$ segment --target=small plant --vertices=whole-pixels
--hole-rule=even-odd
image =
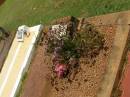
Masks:
[[[5,30],[4,28],[0,27],[0,41],[3,39],[8,37],[9,35],[10,34],[6,31]]]
[[[75,33],[70,31],[67,31],[67,34],[62,37],[61,39],[57,38],[55,34],[51,32],[51,31],[47,33],[46,38],[47,52],[53,54],[53,70],[54,68],[54,67],[58,67],[57,64],[66,64],[65,68],[71,71],[72,70],[74,69],[70,68],[72,69],[68,69],[71,67],[75,67],[79,66],[77,60],[81,57],[86,57],[91,58],[96,57],[99,53],[102,48],[103,50],[104,42],[105,42],[104,39],[103,35],[98,32],[93,26],[89,24],[90,25],[86,25],[82,31],[80,32]],[[56,69],[56,70],[60,70],[61,69]],[[73,35],[73,37],[71,36],[69,35]],[[64,67],[65,66],[60,66],[63,67]],[[63,75],[62,73],[61,75]],[[72,33],[74,34],[71,34]],[[75,60],[72,60],[73,59]],[[75,66],[76,65],[78,66]],[[64,70],[63,68],[62,69]]]
[[[79,41],[78,44],[79,42],[78,47],[79,45],[80,49],[82,49],[83,53],[81,54],[84,56],[93,56],[93,57],[97,55],[94,54],[97,54],[98,56],[98,54],[100,51],[101,50],[105,47],[104,46],[105,41],[103,35],[97,31],[94,27],[95,26],[93,26],[89,24],[85,26],[83,30],[84,31],[77,33],[79,34],[78,37],[81,37],[79,38],[76,37],[75,41],[79,40],[77,41]]]

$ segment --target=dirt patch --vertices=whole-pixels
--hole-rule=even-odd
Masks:
[[[38,46],[35,57],[34,58],[32,62],[31,66],[29,70],[27,80],[26,78],[21,96],[22,97],[95,97],[99,88],[101,83],[100,83],[102,79],[106,69],[107,61],[109,54],[110,53],[114,35],[115,35],[115,32],[116,26],[112,25],[109,25],[105,26],[96,26],[96,30],[97,29],[104,35],[105,39],[105,47],[108,47],[105,49],[101,50],[99,54],[94,58],[88,60],[87,58],[80,58],[79,65],[80,63],[80,68],[75,76],[72,80],[68,80],[67,78],[63,79],[55,79],[55,80],[52,86],[52,83],[51,83],[53,79],[50,80],[50,77],[51,73],[48,67],[51,63],[52,65],[52,59],[51,55],[47,55],[44,53],[45,49],[45,46]],[[96,21],[93,19],[94,20],[89,21],[90,23],[91,22],[94,26]],[[86,20],[83,22],[84,24],[88,23],[88,20]]]
[[[0,5],[1,5],[7,0],[0,0]]]

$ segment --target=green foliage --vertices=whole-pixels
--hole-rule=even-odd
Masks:
[[[4,4],[0,7],[0,25],[11,30],[18,27],[18,26],[22,24],[31,25],[29,26],[34,25],[40,23],[47,24],[54,19],[61,17],[70,15],[78,17],[86,17],[98,15],[103,14],[120,11],[126,10],[130,9],[129,3],[130,5],[130,0],[6,0]]]
[[[60,40],[59,40],[54,37],[55,35],[48,36],[46,40],[47,40],[47,50],[50,54],[51,53],[55,52],[55,48],[58,47],[60,47],[62,50],[59,55],[61,55],[65,60],[69,60],[72,57],[79,58],[81,56],[93,56],[93,57],[99,54],[100,50],[102,50],[104,47],[104,43],[105,41],[103,35],[94,28],[95,27],[89,24],[87,24],[83,29],[83,31],[81,32],[72,32],[70,33],[74,33],[73,38],[68,34],[65,36]],[[49,32],[48,33],[49,35]]]
[[[63,40],[63,44],[62,48],[63,50],[62,51],[62,55],[63,55],[65,60],[71,59],[69,58],[72,57],[72,56],[78,58],[80,57],[80,52],[78,52],[78,47],[76,41],[73,41],[69,36],[67,39]]]
[[[79,43],[78,46],[79,47],[84,51],[83,54],[83,55],[88,56],[88,55],[91,56],[96,56],[96,53],[97,55],[100,51],[100,50],[104,48],[104,42],[105,44],[104,36],[99,32],[95,29],[95,27],[90,24],[87,24],[83,29],[83,30],[84,31],[80,32],[79,33],[80,38],[78,39],[74,39],[77,41],[81,41],[77,43]]]

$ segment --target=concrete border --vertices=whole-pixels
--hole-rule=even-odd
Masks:
[[[34,52],[35,48],[35,43],[37,43],[38,38],[40,34],[40,33],[39,31],[38,35],[34,35],[33,40],[32,38],[32,42],[29,47],[28,51],[26,55],[25,60],[23,63],[22,69],[21,67],[19,74],[18,73],[18,77],[14,87],[13,88],[12,92],[10,97],[15,97],[18,91],[19,91],[20,85],[21,83],[22,85],[21,80],[23,76],[27,71],[29,67],[31,60],[33,57]],[[34,34],[35,34],[35,33],[34,32]]]
[[[119,70],[122,68],[120,68],[122,64],[126,49],[127,41],[128,43],[128,39],[130,32],[129,30],[128,19],[129,21],[127,13],[123,12],[125,13],[118,13],[117,16],[118,16],[116,22],[118,25],[117,24],[116,34],[115,36],[113,45],[110,56],[109,55],[108,66],[105,76],[104,74],[104,77],[101,83],[101,88],[99,89],[97,97],[110,97],[112,96],[112,92],[116,83],[116,81],[119,76]]]
[[[16,52],[10,66],[8,72],[7,70],[7,75],[4,81],[4,83],[3,83],[1,88],[0,89],[0,97],[2,93],[5,86],[7,82],[7,80],[9,76],[11,70],[14,64],[15,60],[17,56],[21,46],[23,45],[20,43],[17,48],[16,51]]]

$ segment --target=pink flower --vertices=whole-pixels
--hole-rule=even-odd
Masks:
[[[64,73],[66,70],[66,65],[64,64],[57,64],[55,67],[55,72],[56,72],[58,77],[60,78],[63,77]]]

